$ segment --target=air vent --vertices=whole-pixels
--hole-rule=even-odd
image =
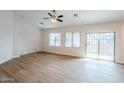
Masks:
[[[41,21],[40,24],[44,25],[43,21],[42,23]]]
[[[73,14],[74,17],[78,17],[78,14],[76,13]]]

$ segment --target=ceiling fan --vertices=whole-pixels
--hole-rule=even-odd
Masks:
[[[47,18],[49,17],[45,18],[42,19],[50,19],[52,23],[55,23],[59,21],[59,22],[63,22],[63,20],[59,19],[63,17],[63,15],[59,15],[59,16],[56,15],[56,11],[55,10],[51,11],[54,13],[52,14],[48,12],[48,15],[51,17]]]

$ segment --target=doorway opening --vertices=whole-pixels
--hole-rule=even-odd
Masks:
[[[98,32],[100,33],[86,33],[86,57],[90,58],[101,59],[101,60],[114,61],[115,59],[115,33],[113,32],[102,32],[104,33]]]

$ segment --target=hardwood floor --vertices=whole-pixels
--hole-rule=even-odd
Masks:
[[[56,83],[79,83],[84,82],[89,83],[89,82],[93,83],[93,82],[97,83],[98,82],[102,83],[113,82],[124,82],[124,65],[116,64],[117,63],[99,61],[87,59],[84,59],[72,57],[60,55],[48,53],[31,53],[33,54],[24,55],[19,58],[16,58],[9,61],[5,63],[0,65],[0,82],[15,82],[28,83],[26,82],[34,83],[36,82],[53,83],[51,82]]]

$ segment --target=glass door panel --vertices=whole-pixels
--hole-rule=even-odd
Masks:
[[[102,59],[112,61],[114,61],[114,53],[115,51],[114,52],[115,45],[114,47],[115,43],[114,45],[115,41],[115,33],[90,33],[86,34],[86,56],[90,58]]]

